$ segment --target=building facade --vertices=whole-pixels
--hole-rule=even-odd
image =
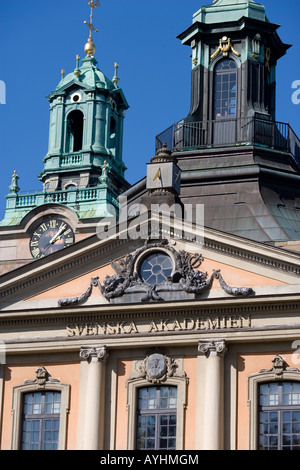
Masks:
[[[0,287],[0,450],[58,450],[153,451],[248,450],[300,450],[300,353],[299,142],[289,126],[279,127],[275,120],[275,65],[289,48],[278,38],[277,27],[268,21],[263,7],[250,0],[217,0],[195,13],[192,26],[178,37],[192,48],[192,95],[190,115],[157,138],[156,153],[147,166],[145,179],[131,187],[126,183],[121,150],[123,112],[129,107],[116,77],[110,82],[96,67],[92,37],[94,10],[98,2],[91,1],[90,34],[82,66],[63,78],[49,98],[51,105],[49,149],[41,176],[45,190],[30,205],[18,195],[18,177],[14,174],[0,231],[1,266]]]

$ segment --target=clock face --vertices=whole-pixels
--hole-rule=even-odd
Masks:
[[[38,259],[46,256],[60,250],[65,247],[71,245],[75,240],[74,233],[70,226],[64,221],[59,219],[54,218],[44,222],[40,224],[32,235],[30,241],[30,248],[31,254],[34,259]]]

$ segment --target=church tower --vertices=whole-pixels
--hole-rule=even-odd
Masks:
[[[77,56],[77,64],[74,71],[66,76],[62,72],[62,78],[56,89],[48,97],[50,104],[50,118],[49,149],[44,161],[44,168],[39,177],[46,191],[64,190],[71,187],[79,189],[98,186],[105,176],[105,172],[109,171],[111,188],[112,193],[118,194],[127,184],[124,180],[125,165],[122,160],[122,147],[124,111],[129,108],[122,90],[118,87],[117,62],[115,66],[116,73],[111,81],[97,68],[97,62],[92,53],[95,48],[91,47],[79,68],[79,56]]]
[[[93,24],[94,10],[100,6],[99,0],[89,0],[90,12],[90,22],[85,21],[90,33],[84,49],[86,56],[81,60],[77,54],[75,69],[67,75],[63,70],[59,85],[49,94],[50,112],[49,142],[47,155],[43,159],[44,166],[39,176],[43,189],[40,193],[26,194],[19,194],[19,175],[14,171],[9,191],[4,218],[0,223],[0,258],[8,269],[7,259],[16,267],[32,260],[46,256],[91,234],[96,232],[96,227],[103,219],[114,222],[118,218],[119,205],[117,199],[120,194],[129,188],[129,183],[125,180],[124,175],[126,169],[122,157],[123,125],[125,112],[129,107],[123,92],[119,87],[118,64],[114,63],[114,76],[110,81],[98,67],[94,56],[96,48],[92,36],[93,31],[97,32]]]
[[[188,115],[156,136],[156,156],[164,148],[168,148],[181,171],[180,197],[182,204],[202,205],[204,209],[204,223],[207,227],[260,242],[280,245],[300,240],[300,142],[289,123],[276,122],[276,70],[279,59],[285,55],[290,46],[284,43],[278,35],[279,26],[269,21],[264,6],[250,0],[215,0],[208,5],[203,6],[194,14],[192,24],[178,36],[182,44],[191,48],[192,69],[191,74],[191,101]],[[141,195],[141,184],[126,191],[128,203],[137,203]],[[152,192],[146,178],[143,193]],[[151,177],[151,164],[147,170]]]
[[[192,51],[192,85],[191,108],[187,121],[202,121],[229,118],[236,118],[240,119],[252,117],[276,119],[275,113],[276,69],[277,61],[284,55],[290,46],[283,43],[277,33],[278,25],[270,23],[266,15],[265,7],[251,0],[216,0],[211,4],[200,8],[193,16],[193,23],[188,29],[178,36],[182,43],[191,47]]]

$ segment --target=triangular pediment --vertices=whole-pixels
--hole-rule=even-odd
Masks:
[[[299,267],[300,255],[280,249],[209,229],[199,229],[185,224],[184,231],[180,237],[180,224],[178,220],[158,217],[160,216],[147,216],[130,221],[130,238],[126,227],[117,227],[101,236],[94,235],[52,255],[24,266],[0,277],[1,312],[22,309],[71,309],[75,307],[102,306],[176,302],[211,302],[215,301],[250,302],[260,298],[291,297],[300,294]],[[171,259],[171,268],[165,270],[166,281],[149,284],[143,278],[141,270],[142,262],[155,253],[160,253]],[[149,222],[152,227],[154,222],[162,224],[160,234],[151,237],[148,232]]]
[[[81,89],[85,91],[91,91],[94,89],[93,88],[86,85],[87,84],[82,83],[77,79],[74,76],[74,79],[65,84],[54,91],[48,96],[48,100],[52,99],[54,96],[58,96],[64,94],[68,92],[69,93],[72,89],[76,90]]]

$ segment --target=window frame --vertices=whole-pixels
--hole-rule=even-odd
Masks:
[[[128,412],[127,433],[127,450],[136,450],[136,434],[137,426],[138,404],[138,389],[147,388],[152,385],[157,386],[173,386],[177,387],[177,404],[176,413],[177,417],[176,430],[176,450],[183,450],[184,436],[184,419],[186,404],[186,399],[187,379],[184,377],[170,377],[162,383],[151,384],[145,379],[132,379],[127,382],[127,408]]]
[[[235,60],[230,57],[221,59],[215,63],[213,70],[213,83],[212,106],[212,110],[213,120],[219,120],[236,119],[238,112],[238,101],[237,103],[238,97],[238,66]],[[222,115],[217,118],[216,111],[216,100],[217,102],[216,95],[217,92],[216,87],[216,81],[217,75],[222,76],[226,75],[229,76],[234,73],[235,75],[235,114]],[[235,67],[234,69],[226,71],[218,71],[218,67],[222,65],[225,61],[230,61]],[[227,105],[227,110],[231,109],[231,105]],[[228,95],[228,101],[231,102],[231,97]],[[222,80],[221,84],[224,82]],[[230,82],[230,80],[227,81]]]
[[[39,431],[35,431],[39,433],[39,440],[34,442],[30,440],[23,443],[31,447],[33,443],[38,443],[39,447],[40,448],[36,450],[52,450],[50,449],[44,449],[42,445],[50,444],[52,447],[55,441],[48,442],[43,439],[43,435],[45,431],[45,425],[46,421],[51,421],[51,423],[57,420],[60,425],[60,415],[61,395],[61,391],[37,391],[33,392],[27,392],[23,394],[22,418],[21,427],[21,433],[20,446],[21,450],[27,450],[26,448],[22,448],[23,440],[23,432],[26,432],[24,425],[35,422],[39,422]],[[46,400],[46,394],[59,394],[59,412],[53,412],[47,413],[46,410],[47,401]],[[33,408],[31,413],[26,413],[24,410],[26,404]],[[40,404],[40,412],[33,412],[34,405]],[[32,403],[25,403],[26,396],[34,398]],[[40,393],[40,402],[36,402],[35,397]],[[58,438],[57,440],[57,447],[58,445]],[[52,432],[52,425],[51,430]]]
[[[48,391],[53,392],[57,391],[61,393],[60,423],[59,429],[58,450],[65,450],[66,446],[67,428],[67,419],[69,410],[70,388],[69,384],[55,383],[50,382],[42,386],[35,383],[21,385],[13,388],[12,417],[12,437],[11,450],[20,450],[21,446],[21,437],[23,417],[23,403],[24,393],[44,392]]]
[[[171,388],[176,390],[176,407],[172,407],[162,408],[158,406],[154,408],[137,408],[136,415],[136,431],[138,428],[138,417],[146,417],[153,416],[155,419],[155,436],[154,434],[155,447],[153,448],[137,449],[137,442],[139,438],[137,435],[136,440],[136,450],[144,450],[148,451],[155,450],[167,451],[176,449],[165,448],[161,449],[156,447],[159,447],[160,438],[159,434],[160,426],[160,418],[163,416],[169,416],[167,417],[175,416],[176,420],[176,432],[177,430],[177,399],[178,391],[177,386],[170,385],[164,384],[150,384],[145,387],[141,387],[137,390],[138,398],[137,403],[139,400],[139,392],[143,390],[155,389],[155,404],[157,405],[163,397],[160,390],[164,387],[169,389],[168,398],[175,398],[169,395]],[[170,439],[175,437],[175,442],[177,442],[177,435],[173,436],[167,434],[166,439]],[[166,425],[169,429],[170,424]],[[147,442],[147,435],[146,440]]]
[[[65,133],[65,153],[70,154],[78,153],[82,152],[84,145],[84,133],[85,119],[85,115],[82,109],[78,107],[73,107],[75,108],[70,109],[66,116]],[[78,140],[80,144],[77,149]]]
[[[259,400],[259,385],[262,385],[264,383],[287,382],[300,382],[300,371],[297,369],[283,370],[279,375],[272,369],[269,371],[263,371],[257,374],[252,375],[248,379],[248,394],[249,416],[250,423],[249,430],[249,450],[258,450],[258,440],[259,424],[258,420]]]
[[[146,253],[144,257],[140,261],[138,274],[143,283],[150,286],[161,285],[167,282],[168,278],[172,273],[174,269],[174,264],[172,259],[170,255],[160,250],[150,252]],[[164,261],[160,264],[156,262],[155,266],[160,266],[161,270],[159,273],[155,273],[151,268],[151,273],[146,280],[145,267],[144,265],[146,261],[150,264],[149,258],[156,258],[160,256],[164,257]],[[157,281],[159,276],[160,276],[164,279],[160,282],[149,282],[149,280],[156,277]],[[170,265],[166,267],[162,265],[166,262],[170,264]],[[166,270],[170,274],[166,275]]]
[[[261,423],[260,418],[260,413],[275,413],[277,416],[277,433],[272,434],[277,437],[277,449],[273,445],[274,449],[265,449],[267,450],[289,450],[284,448],[283,439],[283,435],[288,435],[293,436],[292,432],[288,433],[284,433],[282,428],[283,422],[283,415],[285,412],[290,413],[297,412],[299,415],[300,411],[300,402],[298,397],[298,404],[284,404],[284,384],[291,384],[293,389],[293,385],[298,384],[299,386],[299,381],[293,381],[282,380],[278,381],[275,381],[258,384],[258,391],[261,392],[261,386],[265,385],[268,386],[268,393],[264,395],[271,399],[272,395],[270,388],[272,384],[277,386],[277,391],[276,396],[278,399],[278,403],[274,404],[261,404],[259,398],[258,403],[258,408],[257,412],[258,426]],[[258,441],[258,448],[259,450],[260,435],[261,437],[260,429],[258,429],[257,439]],[[267,421],[267,424],[270,424],[270,421]],[[298,420],[298,425],[300,422],[300,420]],[[300,395],[299,391],[297,395]],[[270,433],[267,434],[270,436]]]

